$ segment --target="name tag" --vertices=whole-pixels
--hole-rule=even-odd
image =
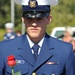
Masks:
[[[16,60],[17,64],[24,64],[26,62],[23,60]]]

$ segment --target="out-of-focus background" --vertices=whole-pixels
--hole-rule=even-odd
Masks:
[[[48,26],[47,32],[51,35],[53,35],[53,33],[52,33],[54,28],[57,27],[67,27],[68,26],[75,27],[75,0],[59,0],[59,4],[56,6],[52,7],[51,13],[52,17],[52,21],[51,22]],[[9,22],[13,23],[14,27],[14,32],[17,33],[15,32],[19,31],[23,34],[25,30],[24,28],[24,24],[22,22],[21,18],[21,14],[22,10],[21,12],[21,6],[15,4],[13,0],[0,0],[0,41],[3,40],[3,35],[4,35],[6,31],[5,28],[5,24],[7,23],[11,23]],[[60,36],[59,33],[60,35],[60,31],[57,35],[59,35],[58,38]],[[63,28],[58,28],[58,30],[61,29]]]

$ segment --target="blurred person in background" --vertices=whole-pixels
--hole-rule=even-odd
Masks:
[[[6,40],[13,39],[13,38],[17,37],[17,36],[15,32],[13,30],[14,25],[11,23],[6,23],[5,25],[6,33],[4,35],[4,40]]]
[[[64,35],[62,39],[63,41],[67,42],[71,42],[73,39],[72,34],[73,36],[73,33],[70,26],[68,27],[66,27],[66,29],[64,33]]]
[[[66,29],[64,33],[63,40],[62,38],[63,41],[71,43],[73,46],[73,50],[75,54],[75,41],[74,36],[75,38],[75,32],[72,31],[70,26],[68,27],[66,27]]]
[[[21,36],[22,34],[20,30],[16,31],[17,36]]]

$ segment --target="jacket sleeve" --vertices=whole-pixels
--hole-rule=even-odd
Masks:
[[[75,75],[75,57],[72,47],[71,48],[69,52],[68,58],[67,59],[65,68],[66,72],[66,74],[64,75]]]
[[[4,75],[4,58],[3,51],[0,43],[0,75]]]

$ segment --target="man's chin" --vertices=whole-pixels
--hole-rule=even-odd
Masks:
[[[30,35],[31,38],[38,38],[40,36],[38,35]]]

